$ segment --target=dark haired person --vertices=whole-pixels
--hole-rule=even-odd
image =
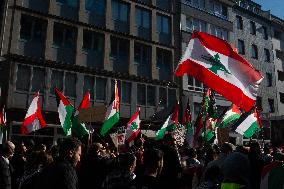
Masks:
[[[15,147],[15,145],[10,141],[8,141],[4,143],[2,147],[2,153],[0,156],[0,188],[3,189],[11,189],[12,181],[12,176],[11,176],[13,171],[10,161],[14,153]]]
[[[78,189],[78,180],[75,168],[77,164],[80,160],[81,154],[81,143],[78,139],[74,138],[70,137],[72,138],[67,138],[60,144],[59,149],[59,157],[49,166],[45,169],[42,172],[40,185],[36,188],[45,189]]]

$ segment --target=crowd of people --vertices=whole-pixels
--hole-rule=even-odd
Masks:
[[[185,145],[180,147],[177,146],[175,138],[170,135],[166,135],[163,139],[158,141],[141,138],[137,139],[132,146],[127,146],[119,151],[108,144],[104,142],[95,142],[90,145],[86,145],[76,138],[70,137],[66,138],[57,145],[49,146],[40,143],[36,144],[31,142],[27,143],[21,142],[7,141],[1,146],[0,165],[0,189],[100,189],[157,189],[155,188],[172,189],[235,189],[239,188],[248,189],[259,189],[261,184],[261,173],[264,167],[274,162],[278,161],[283,163],[284,159],[283,149],[279,147],[273,147],[267,144],[262,148],[257,141],[252,141],[246,146],[235,146],[230,143],[225,143],[221,145],[202,144],[197,148],[190,148]],[[279,188],[283,188],[284,184],[283,179],[279,181]]]

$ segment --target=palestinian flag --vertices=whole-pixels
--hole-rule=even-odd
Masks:
[[[39,92],[38,91],[35,95],[34,99],[33,99],[29,108],[28,109],[27,113],[23,122],[21,126],[21,133],[23,134],[27,134],[40,129],[46,127],[46,123],[43,118],[41,112],[39,96]]]
[[[129,143],[135,139],[138,135],[140,131],[140,123],[141,121],[139,117],[140,113],[140,107],[137,112],[132,116],[127,124],[126,135],[125,140],[126,138],[127,143]]]
[[[100,134],[103,136],[105,136],[108,131],[119,121],[119,96],[117,84],[117,81],[115,81],[115,98],[108,108],[106,113],[105,120],[101,129]]]
[[[239,108],[234,104],[232,104],[231,108],[225,113],[220,122],[218,125],[220,128],[224,128],[229,126],[230,125],[235,121],[239,119],[242,113],[241,112]]]
[[[169,115],[169,116],[161,128],[161,129],[156,132],[156,139],[158,140],[163,138],[167,131],[172,131],[177,127],[179,123],[178,122],[178,118],[179,104],[177,103],[174,108],[173,113]]]
[[[284,182],[283,178],[284,172],[284,163],[279,161],[275,161],[267,165],[263,168],[261,176],[261,180],[260,189],[276,189],[283,188],[284,186]]]
[[[55,92],[58,106],[58,110],[60,122],[64,132],[66,136],[71,135],[72,119],[74,109],[72,105],[64,95],[56,88],[55,87]]]
[[[215,130],[217,119],[211,118],[207,118],[206,121],[206,129],[205,136],[203,136],[204,138],[207,142],[211,141],[211,140],[215,135]]]
[[[80,123],[79,118],[79,111],[83,109],[91,107],[90,106],[90,96],[89,92],[86,92],[84,96],[82,101],[81,102],[74,115],[74,117],[72,121],[72,133],[79,138],[81,138],[89,133],[86,127],[85,123]]]
[[[189,146],[192,147],[193,147],[193,131],[194,133],[191,121],[191,117],[190,108],[189,102],[188,100],[187,104],[184,114],[182,124],[183,122],[183,124],[186,129],[186,140]]]
[[[260,72],[256,71],[251,64],[235,52],[229,44],[223,40],[209,34],[195,31],[192,35],[192,37],[184,54],[175,72],[175,76],[183,76],[184,74],[188,74],[193,77],[202,82],[207,86],[212,89],[247,112],[253,107],[256,101],[257,91],[259,85],[263,78]]]
[[[261,124],[261,120],[260,119],[257,111],[255,107],[254,110],[254,111],[247,116],[238,126],[235,131],[242,135],[248,138],[252,137],[254,133],[258,132],[262,126]]]

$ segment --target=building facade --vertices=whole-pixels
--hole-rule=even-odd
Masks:
[[[175,67],[174,63],[178,60],[180,55],[179,28],[179,2],[168,0],[141,0],[137,1],[131,0],[79,0],[75,1],[55,0],[7,0],[2,6],[1,35],[1,54],[6,60],[1,63],[1,83],[3,102],[6,106],[11,137],[17,137],[19,133],[19,123],[23,120],[28,106],[36,91],[40,91],[41,105],[44,117],[49,127],[42,132],[48,138],[56,140],[53,136],[63,133],[61,129],[53,126],[59,125],[54,89],[56,87],[63,91],[75,107],[79,105],[85,91],[90,90],[92,106],[107,105],[111,100],[114,89],[114,81],[118,79],[121,106],[120,111],[121,120],[118,126],[125,125],[138,106],[141,107],[142,126],[149,124],[149,120],[158,112],[169,109],[178,97],[179,92],[172,73]],[[101,127],[101,123],[96,123],[97,127]]]

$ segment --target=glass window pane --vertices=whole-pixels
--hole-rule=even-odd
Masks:
[[[192,19],[190,18],[189,17],[186,21],[186,30],[188,31],[192,31],[193,29]]]
[[[157,19],[156,17],[157,21],[157,32],[160,33],[162,32],[162,17],[157,15]]]
[[[84,30],[83,33],[83,49],[88,49],[89,51],[92,47],[92,35],[91,31]]]
[[[33,38],[36,40],[42,41],[44,38],[44,23],[42,22],[39,21],[41,20],[37,20],[34,25],[33,36],[34,34]]]
[[[202,21],[200,21],[200,31],[205,32],[206,32],[206,23]]]
[[[135,14],[136,22],[136,26],[140,26],[141,28],[142,24],[141,13],[141,9],[136,8]]]
[[[30,78],[31,72],[30,67],[26,66],[19,65],[18,67],[17,74],[16,89],[19,90],[25,91],[29,91],[30,82]]]
[[[193,77],[189,76],[188,77],[188,85],[193,86],[194,86],[193,81]]]
[[[148,28],[150,28],[150,12],[148,11],[143,11],[143,27]]]
[[[146,86],[141,84],[137,84],[137,101],[138,105],[146,105]]]
[[[65,33],[65,45],[66,47],[75,48],[76,41],[75,37],[76,39],[75,34],[75,29],[73,28],[66,28]]]
[[[61,28],[60,24],[56,23],[54,25],[53,37],[53,41],[54,45],[61,46],[63,43],[63,35],[64,31],[62,27]]]
[[[120,4],[120,20],[126,22],[128,22],[128,10],[129,12],[128,5],[126,4]]]
[[[30,40],[31,38],[32,22],[31,18],[30,20],[29,17],[22,15],[21,20],[20,38],[23,39]]]
[[[65,78],[65,89],[64,93],[66,96],[75,97],[76,97],[76,74],[68,73],[66,73]]]
[[[147,106],[154,106],[156,105],[155,100],[156,102],[156,91],[155,86],[147,86]]]
[[[95,8],[94,12],[99,15],[105,15],[105,0],[97,0],[95,1],[95,5],[94,10]]]
[[[170,107],[176,103],[176,90],[174,89],[170,89],[168,90],[169,96],[168,100],[169,98],[169,107]]]
[[[193,29],[197,31],[199,31],[199,21],[197,19],[193,19]]]
[[[122,82],[122,90],[121,88],[122,92],[121,95],[122,103],[130,103],[131,99],[131,83],[127,82]]]
[[[112,0],[112,6],[111,4],[112,10],[112,17],[114,20],[118,20],[119,18],[119,11],[118,2],[114,0]]]
[[[163,17],[162,23],[163,25],[163,31],[161,32],[168,34],[170,33],[170,23],[169,18]]]
[[[90,76],[85,76],[84,79],[83,93],[85,94],[88,90],[89,91],[91,99],[94,99],[94,78]]]
[[[167,101],[167,92],[166,88],[160,87],[159,90],[159,100],[160,106],[165,107],[166,107]]]
[[[63,72],[59,71],[52,70],[54,71],[52,71],[51,82],[51,86],[50,90],[52,91],[50,91],[53,95],[54,93],[54,89],[57,88],[62,91],[63,89]]]
[[[45,70],[41,68],[33,68],[32,86],[32,92],[35,92],[40,91],[41,93],[44,92],[45,80]]]
[[[106,99],[106,88],[107,80],[104,78],[96,78],[96,92],[95,90],[96,100],[98,100],[105,101]]]
[[[104,49],[104,36],[103,34],[95,33],[93,35],[94,39],[93,46],[94,46],[93,50],[98,52],[102,52]],[[103,56],[103,54],[100,55]]]
[[[75,8],[79,7],[78,6],[78,0],[66,0],[68,6]]]

